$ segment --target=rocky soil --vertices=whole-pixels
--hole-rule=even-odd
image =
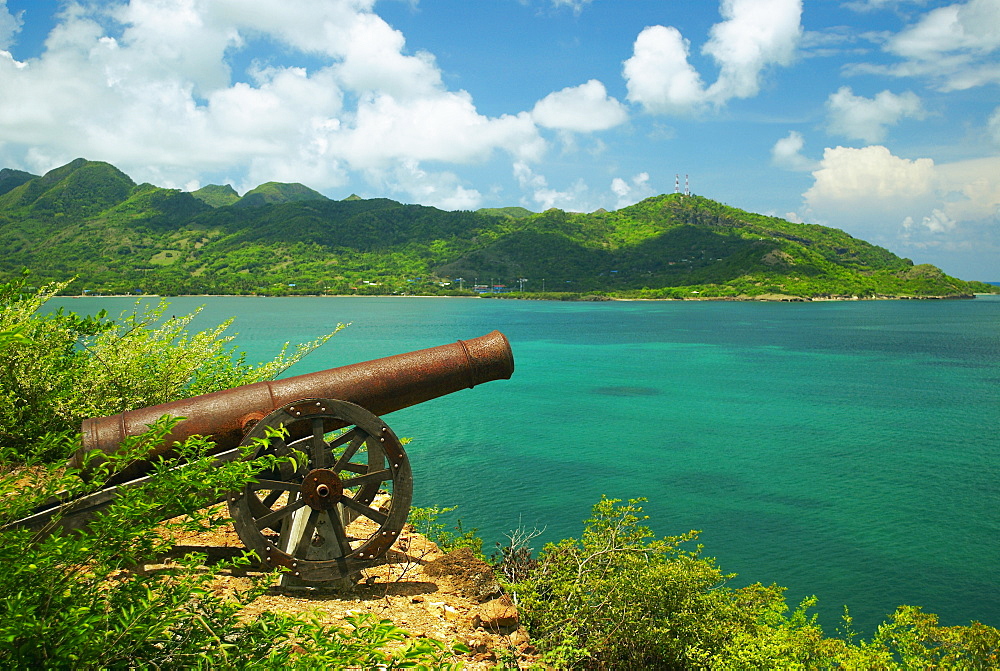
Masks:
[[[458,657],[466,669],[489,669],[503,661],[517,660],[523,669],[536,661],[535,651],[526,632],[519,622],[517,609],[502,592],[491,568],[466,548],[445,554],[433,543],[415,532],[408,525],[380,564],[365,570],[355,585],[344,587],[284,587],[276,584],[245,608],[245,615],[252,616],[265,611],[312,615],[321,623],[341,626],[343,618],[352,614],[369,613],[392,622],[415,637],[429,637],[448,642],[465,644],[472,652]],[[182,547],[239,548],[243,545],[229,524],[217,530],[190,535],[177,534],[176,542]],[[244,573],[223,570],[213,584],[220,593],[248,589],[255,573],[252,569]],[[149,565],[146,570],[156,571],[161,565]]]

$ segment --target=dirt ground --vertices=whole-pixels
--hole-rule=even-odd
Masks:
[[[341,625],[344,617],[367,612],[389,620],[415,637],[429,637],[448,642],[465,644],[472,652],[458,658],[466,669],[492,669],[502,660],[517,659],[521,668],[527,668],[537,657],[525,629],[507,618],[506,626],[487,626],[497,604],[509,603],[499,593],[499,589],[485,565],[466,550],[444,555],[436,545],[414,531],[408,525],[379,565],[366,569],[353,587],[273,587],[246,607],[245,614],[251,616],[267,611],[295,614],[311,614],[324,624]],[[177,545],[213,548],[242,548],[243,544],[230,524],[219,529],[194,535],[176,534]],[[220,593],[250,588],[250,577],[223,570],[213,584]],[[156,570],[156,564],[146,570]]]

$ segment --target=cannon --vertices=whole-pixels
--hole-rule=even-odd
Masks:
[[[394,543],[407,520],[412,496],[412,471],[401,441],[378,416],[493,380],[510,378],[515,367],[509,341],[496,330],[478,338],[274,381],[265,381],[105,417],[86,419],[82,425],[82,445],[68,465],[83,469],[94,461],[94,451],[113,454],[126,437],[140,434],[164,415],[182,418],[164,441],[143,458],[115,472],[95,494],[67,501],[52,501],[17,524],[48,532],[57,525],[68,530],[83,528],[124,489],[145,482],[156,459],[170,454],[172,445],[196,434],[212,438],[216,462],[271,455],[296,459],[278,459],[278,466],[225,496],[237,535],[266,565],[284,570],[295,584],[332,583],[349,577],[378,561]]]

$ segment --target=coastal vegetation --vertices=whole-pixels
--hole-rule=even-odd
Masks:
[[[220,466],[204,455],[211,445],[201,438],[190,439],[178,450],[188,467],[172,471],[175,461],[164,461],[146,484],[123,495],[86,533],[40,536],[11,524],[54,494],[77,496],[99,489],[102,475],[144,453],[171,430],[169,417],[126,444],[87,481],[65,466],[65,457],[79,445],[79,418],[271,377],[319,343],[309,343],[264,365],[249,366],[224,334],[224,325],[190,335],[186,317],[164,319],[163,308],[114,317],[45,311],[45,304],[63,285],[31,290],[23,276],[0,286],[0,400],[0,559],[0,666],[16,668],[455,668],[466,649],[431,638],[412,636],[388,620],[355,615],[338,627],[275,611],[248,616],[246,608],[267,586],[272,576],[263,575],[246,591],[222,595],[211,589],[214,574],[241,564],[205,566],[201,556],[188,556],[166,571],[140,571],[173,543],[159,522],[170,515],[190,515],[190,531],[215,529],[227,520],[203,506],[206,495],[236,490],[267,463],[240,460]],[[516,602],[542,664],[556,668],[843,668],[847,669],[996,668],[1000,661],[1000,630],[980,623],[947,627],[917,607],[903,606],[865,639],[852,630],[849,612],[836,636],[824,631],[810,612],[814,597],[790,610],[778,585],[729,586],[733,579],[696,545],[697,531],[658,539],[647,526],[641,501],[600,500],[578,536],[549,544],[536,553],[526,544],[532,533],[516,532],[492,560],[498,578]],[[483,551],[475,534],[439,521],[447,509],[417,510],[412,521],[441,545]],[[515,668],[519,661],[501,649],[497,664]]]
[[[552,299],[841,298],[970,296],[999,290],[990,285],[950,277],[934,266],[914,263],[834,228],[796,223],[740,210],[699,196],[660,195],[612,212],[574,213],[553,209],[538,213],[515,207],[452,212],[380,198],[332,200],[303,185],[268,182],[240,196],[230,185],[209,185],[191,193],[136,182],[110,164],[79,159],[39,177],[8,169],[0,170],[0,277],[9,279],[29,267],[38,282],[69,281],[63,292],[79,294],[434,295],[482,295]]]

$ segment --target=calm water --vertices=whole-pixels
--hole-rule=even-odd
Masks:
[[[399,435],[414,438],[408,448],[414,468],[416,505],[458,505],[464,524],[478,527],[489,545],[517,526],[546,528],[543,541],[579,534],[583,520],[602,493],[615,498],[646,497],[653,530],[662,536],[700,528],[705,549],[740,585],[756,581],[786,585],[790,603],[816,593],[823,625],[832,633],[845,603],[866,632],[901,603],[920,605],[952,625],[975,619],[1000,627],[1000,432],[1000,299],[796,304],[738,303],[569,303],[419,298],[195,298],[173,298],[170,313],[181,314],[205,304],[201,328],[236,315],[237,344],[255,361],[270,358],[284,341],[301,342],[331,330],[338,321],[353,324],[288,374],[301,373],[474,337],[498,328],[511,339],[517,369],[511,381],[494,382],[392,414],[387,419]],[[61,299],[77,313],[107,308],[112,315],[132,305],[131,299]]]

